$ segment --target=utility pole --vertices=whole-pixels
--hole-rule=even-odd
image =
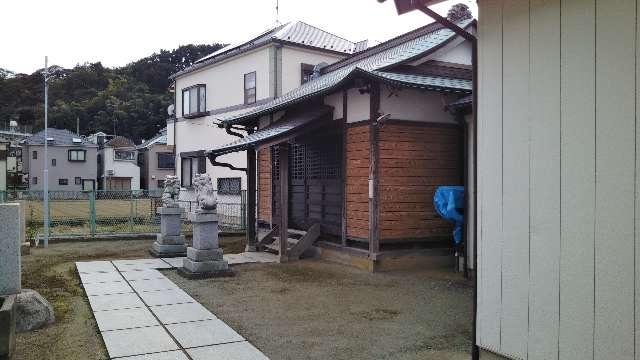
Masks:
[[[44,247],[48,247],[49,237],[49,203],[48,180],[48,114],[48,82],[49,78],[48,69],[48,57],[45,55],[44,84],[44,154],[43,159],[44,163],[43,170],[43,180],[44,190],[43,194],[44,200],[43,216],[44,224]]]

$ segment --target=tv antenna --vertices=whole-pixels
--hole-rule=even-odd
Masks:
[[[276,14],[276,19],[275,23],[277,27],[278,26],[280,25],[279,16],[279,0],[276,0],[276,8],[275,6]]]

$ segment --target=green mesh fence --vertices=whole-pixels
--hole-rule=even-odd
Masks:
[[[50,236],[83,236],[91,237],[103,234],[129,234],[158,233],[160,228],[160,219],[156,209],[161,206],[161,191],[133,190],[135,191],[99,191],[89,192],[49,191]],[[0,193],[0,202],[19,202],[23,205],[28,233],[39,235],[43,234],[43,191],[9,191]],[[219,224],[222,230],[241,231],[245,229],[246,197],[244,193],[232,198],[224,196],[218,203]],[[191,232],[191,226],[187,214],[196,208],[195,199],[179,200],[179,205],[184,209],[183,224],[183,232]]]

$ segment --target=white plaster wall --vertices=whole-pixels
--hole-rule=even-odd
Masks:
[[[343,95],[342,91],[337,93],[331,94],[324,97],[324,104],[330,106],[334,107],[333,116],[333,120],[343,119]]]
[[[387,87],[383,85],[381,90],[380,111],[383,114],[391,114],[392,119],[426,122],[447,123],[455,123],[454,117],[448,112],[444,110],[444,106],[449,102],[454,100],[455,96],[441,94],[443,93],[410,89],[391,90]]]
[[[314,65],[324,62],[331,64],[343,58],[341,55],[328,54],[317,51],[295,47],[290,47],[286,46],[282,48],[282,91],[285,93],[300,86],[301,84],[301,65],[302,63]]]
[[[357,88],[352,88],[347,91],[347,122],[350,123],[366,120],[368,120],[370,116],[370,98],[368,93],[360,94]]]
[[[470,41],[465,41],[448,50],[435,56],[432,60],[452,63],[457,64],[471,65],[472,47]]]
[[[263,99],[269,97],[269,47],[265,46],[225,61],[182,76],[176,79],[176,113],[178,117],[182,117],[182,89],[197,84],[206,84],[206,107],[208,111],[244,103],[244,74],[256,71],[256,100]]]

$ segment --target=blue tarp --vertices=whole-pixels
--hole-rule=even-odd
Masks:
[[[433,200],[435,209],[440,216],[446,220],[454,223],[453,238],[456,245],[460,244],[462,237],[462,226],[464,223],[464,186],[440,186],[436,188]]]

